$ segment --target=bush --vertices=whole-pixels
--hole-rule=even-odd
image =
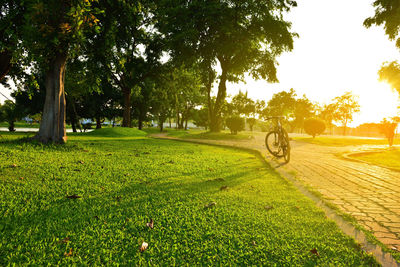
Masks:
[[[322,120],[314,118],[311,118],[304,121],[304,129],[306,133],[312,136],[313,136],[314,139],[316,135],[320,135],[321,134],[325,131],[326,127],[325,122]]]
[[[381,133],[385,135],[385,136],[388,140],[390,148],[393,144],[393,142],[395,134],[396,129],[398,125],[398,122],[396,121],[391,121],[385,118],[380,124],[379,127]]]
[[[236,135],[239,131],[243,131],[245,127],[245,122],[244,118],[242,118],[238,116],[234,116],[226,119],[226,124],[229,129],[230,129],[231,133]]]

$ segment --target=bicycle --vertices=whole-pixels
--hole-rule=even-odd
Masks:
[[[265,143],[268,150],[274,157],[281,158],[283,157],[287,164],[290,160],[290,145],[288,133],[286,131],[282,126],[282,119],[285,117],[279,116],[275,116],[271,117],[268,117],[267,120],[273,119],[275,124],[272,131],[268,132],[265,139]]]

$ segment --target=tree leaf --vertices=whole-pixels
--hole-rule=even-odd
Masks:
[[[154,228],[154,223],[153,219],[149,219],[151,220],[147,223],[146,222],[146,226],[152,229]]]
[[[317,256],[320,256],[316,248],[313,249],[309,251],[311,252],[311,253]]]
[[[148,247],[148,243],[144,242],[143,242],[140,248],[140,252],[144,252]]]
[[[64,254],[65,257],[71,257],[73,254],[73,250],[71,247],[68,253],[66,251]]]
[[[74,194],[75,195],[66,196],[66,198],[71,199],[76,199],[81,198],[81,196]]]

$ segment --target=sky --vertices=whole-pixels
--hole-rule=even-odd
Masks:
[[[298,7],[293,9],[285,18],[292,22],[292,30],[301,35],[295,41],[293,51],[285,54],[278,58],[278,78],[281,83],[269,84],[264,81],[254,81],[250,77],[246,77],[246,84],[227,84],[228,94],[234,95],[240,90],[247,91],[250,98],[257,99],[270,100],[273,94],[283,90],[287,91],[294,88],[300,98],[304,93],[310,100],[321,103],[328,103],[335,97],[350,91],[357,95],[361,109],[360,113],[355,115],[352,127],[367,122],[379,122],[385,117],[391,117],[397,114],[397,106],[400,105],[400,101],[397,93],[391,90],[389,85],[379,82],[377,73],[384,61],[400,60],[400,50],[397,50],[393,41],[389,41],[382,27],[374,27],[367,29],[363,26],[363,21],[374,14],[373,0],[298,0]]]
[[[249,96],[254,99],[262,99],[268,101],[274,93],[294,88],[300,98],[304,93],[312,102],[328,103],[335,97],[350,91],[357,96],[362,110],[354,116],[353,127],[366,122],[380,122],[383,118],[395,116],[400,102],[398,94],[390,89],[389,85],[379,82],[377,73],[384,61],[400,60],[400,50],[396,49],[394,42],[388,40],[382,27],[373,27],[367,30],[363,25],[363,21],[374,14],[373,0],[298,0],[298,7],[293,9],[285,18],[292,22],[292,30],[300,35],[294,42],[294,50],[279,57],[278,75],[279,83],[271,84],[264,81],[255,81],[247,76],[245,84],[227,84],[228,94],[235,95],[239,90],[248,91]],[[8,96],[10,92],[0,86],[0,92]],[[4,102],[4,97],[0,93],[0,102]]]

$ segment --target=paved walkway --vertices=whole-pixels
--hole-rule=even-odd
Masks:
[[[227,145],[260,150],[275,168],[282,168],[287,173],[293,173],[297,179],[322,194],[324,199],[336,205],[340,210],[351,215],[365,228],[374,233],[375,237],[389,248],[400,251],[400,172],[364,163],[342,159],[336,155],[351,150],[369,149],[372,147],[332,147],[315,145],[302,142],[291,141],[292,150],[290,163],[285,165],[275,159],[266,152],[263,135],[258,135],[252,140],[194,140],[199,142]]]

